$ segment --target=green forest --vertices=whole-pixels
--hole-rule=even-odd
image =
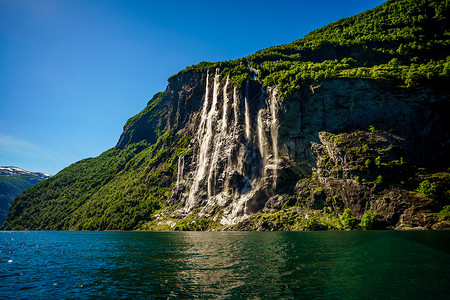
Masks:
[[[38,175],[34,173],[24,173],[19,175],[0,175],[0,225],[6,220],[9,210],[9,208],[13,201],[15,197],[25,190],[31,187],[41,181],[47,176],[43,175]]]
[[[4,223],[18,230],[30,228],[53,230],[63,229],[80,230],[97,230],[120,229],[127,230],[139,228],[156,211],[162,208],[171,192],[172,184],[171,179],[176,171],[176,160],[187,151],[186,144],[190,140],[190,136],[180,137],[165,132],[155,144],[151,145],[144,141],[129,146],[122,150],[110,149],[96,158],[91,158],[80,161],[68,167],[56,175],[19,195],[10,210],[10,216],[15,216],[14,221]]]

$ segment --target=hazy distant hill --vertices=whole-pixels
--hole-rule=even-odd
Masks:
[[[9,208],[15,197],[25,190],[33,186],[39,182],[45,179],[50,177],[51,175],[47,174],[31,172],[15,167],[0,167],[0,224],[2,224],[6,219],[9,209]]]

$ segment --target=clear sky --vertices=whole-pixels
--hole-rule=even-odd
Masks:
[[[68,165],[84,158],[96,156],[116,145],[126,120],[138,113],[155,93],[166,89],[167,78],[188,66],[204,61],[212,62],[237,59],[271,46],[289,43],[324,25],[378,6],[384,0],[320,0],[236,1],[108,0],[0,0],[0,166],[14,166],[33,171],[55,174]]]

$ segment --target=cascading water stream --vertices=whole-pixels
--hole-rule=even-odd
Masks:
[[[201,116],[201,119],[197,134],[197,139],[199,143],[200,148],[198,157],[197,170],[195,171],[195,175],[193,183],[190,190],[189,196],[187,202],[185,206],[185,210],[188,211],[195,206],[195,196],[198,190],[201,180],[203,179],[206,167],[207,152],[209,145],[210,134],[209,136],[207,132],[204,135],[205,129],[205,124],[208,120],[209,114],[208,115],[209,93],[209,69],[207,72],[205,94]],[[206,124],[206,132],[208,130],[208,126]]]
[[[266,170],[267,151],[266,146],[267,144],[264,130],[263,125],[263,110],[259,110],[258,112],[257,119],[257,128],[258,146],[261,158],[262,168],[261,173],[262,175],[260,179],[264,181],[265,181],[267,173]]]
[[[227,92],[230,80],[230,78],[228,75],[223,91],[223,110],[222,127],[222,131],[226,131],[227,129],[228,121],[227,123],[228,117],[228,109],[229,101]]]
[[[233,90],[233,101],[234,119],[234,125],[237,129],[238,126],[239,118],[239,107],[238,102],[237,87],[234,87]]]
[[[217,169],[216,169],[218,161],[223,151],[222,147],[223,141],[227,138],[228,118],[228,109],[229,101],[227,91],[230,80],[230,78],[228,75],[223,91],[222,122],[221,131],[217,133],[215,138],[213,141],[214,145],[214,149],[212,153],[211,159],[212,161],[210,167],[207,184],[208,186],[208,199],[215,195],[215,190],[217,175]],[[216,103],[218,98],[220,83],[220,77],[218,76],[218,72],[217,72],[214,80],[213,99],[216,99]]]
[[[205,95],[205,100],[204,100],[202,109],[201,118],[200,124],[198,128],[199,128],[198,134],[197,136],[198,138],[202,136],[204,132],[205,128],[205,123],[207,120],[207,116],[209,101],[209,69],[207,72],[206,82]]]
[[[212,140],[214,146],[211,155],[210,160],[211,162],[207,182],[207,186],[208,198],[212,197],[215,183],[213,180],[213,175],[215,168],[217,164],[217,160],[219,157],[219,153],[222,139],[216,138]],[[217,120],[218,111],[216,107],[217,106],[218,98],[220,83],[219,69],[216,69],[216,74],[214,79],[213,96],[213,102],[210,111],[208,115],[208,122],[207,124],[208,128],[207,132],[213,135],[213,122]]]
[[[195,136],[198,143],[198,152],[188,164],[182,156],[178,162],[177,189],[181,184],[189,190],[185,196],[184,212],[189,214],[195,206],[199,208],[198,214],[210,214],[214,207],[222,207],[223,218],[217,220],[224,224],[231,224],[244,219],[258,207],[258,201],[266,201],[276,187],[278,172],[278,106],[276,89],[265,88],[261,87],[261,97],[259,102],[252,101],[249,94],[253,91],[247,81],[241,95],[237,87],[230,88],[231,80],[228,75],[222,90],[220,86],[220,70],[216,69],[213,82],[209,72],[206,77],[206,84],[199,125]],[[189,165],[196,168],[189,171]]]
[[[179,188],[183,178],[184,166],[184,156],[180,156],[178,162],[178,168],[177,177],[176,188]]]
[[[271,115],[272,121],[271,119],[271,124],[270,128],[272,140],[273,162],[273,189],[276,189],[277,182],[278,176],[278,135],[279,123],[277,115],[278,111],[278,101],[276,95],[276,88],[271,90],[269,98],[270,103]]]
[[[248,141],[252,140],[251,139],[251,130],[250,117],[249,102],[248,104],[249,98],[249,82],[246,82],[245,89],[245,99],[244,97],[245,105],[245,134]]]

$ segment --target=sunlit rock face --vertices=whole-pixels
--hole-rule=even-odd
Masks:
[[[434,89],[428,88],[406,89],[387,82],[358,79],[341,79],[327,80],[316,86],[307,86],[288,97],[283,97],[276,87],[264,87],[258,80],[258,70],[250,69],[254,79],[238,87],[233,85],[229,77],[221,78],[219,69],[211,69],[204,72],[191,71],[172,77],[160,104],[164,112],[157,116],[144,116],[126,125],[117,147],[122,148],[143,139],[154,142],[160,133],[167,131],[190,136],[189,151],[178,158],[176,177],[172,178],[173,190],[168,204],[177,208],[176,213],[180,216],[204,216],[226,225],[240,223],[258,211],[274,212],[299,194],[298,180],[303,177],[313,175],[320,177],[324,186],[331,186],[324,175],[327,171],[320,168],[321,155],[326,155],[335,160],[335,165],[345,169],[349,162],[344,153],[334,152],[333,145],[323,138],[324,131],[335,134],[357,130],[368,131],[370,126],[392,135],[396,153],[392,154],[418,166],[448,163],[449,144],[449,126],[444,115],[448,108],[448,96]],[[356,214],[363,213],[365,206],[359,204],[375,201],[370,193],[365,193],[360,186],[356,185],[355,195],[368,195],[366,200],[363,196],[356,196],[341,208],[352,207]],[[349,174],[338,180],[352,180]],[[338,182],[336,186],[345,185]]]

